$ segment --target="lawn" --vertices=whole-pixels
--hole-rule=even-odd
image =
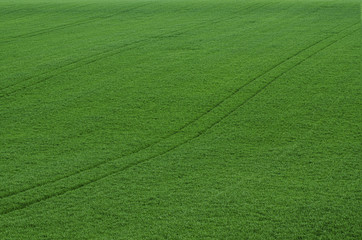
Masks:
[[[361,2],[356,0],[56,0],[0,0],[0,239],[310,239],[362,239],[362,137],[361,133],[362,121],[362,43]]]

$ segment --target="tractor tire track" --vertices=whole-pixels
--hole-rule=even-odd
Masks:
[[[29,17],[30,17],[37,13],[31,12],[33,11],[28,11],[28,8],[24,7],[23,9],[18,9],[8,12],[6,12],[5,16],[11,14],[18,12],[22,12],[25,10],[27,13],[25,15],[19,16],[15,18],[10,19],[6,20],[11,22],[16,21]],[[68,6],[70,7],[64,8],[63,7],[62,11],[68,11],[73,9],[77,9],[85,7],[90,5],[92,4],[81,4],[83,5],[76,4],[72,4]],[[51,9],[57,9],[58,7],[59,6],[49,3],[47,4],[43,3],[45,4],[41,5],[41,8],[46,8],[47,12]],[[5,41],[10,40],[6,38],[14,38],[14,36],[9,36],[9,37],[2,39],[0,39],[0,44],[1,42],[1,41]],[[39,16],[42,17],[47,16],[53,13],[48,12],[49,13],[44,13],[41,15]]]
[[[208,114],[214,109],[218,107],[222,104],[228,99],[232,97],[240,91],[245,87],[254,81],[288,61],[292,58],[308,49],[333,36],[333,35],[323,39],[322,39],[307,47],[300,50],[294,54],[279,63],[274,65],[258,75],[235,90],[225,98],[220,101],[214,105],[209,109],[200,115],[196,118],[183,125],[175,131],[163,137],[159,140],[153,143],[147,145],[134,151],[129,153],[129,154],[106,160],[90,166],[81,170],[65,176],[54,179],[54,180],[41,183],[32,186],[28,188],[25,188],[20,191],[13,192],[0,196],[0,199],[12,196],[16,194],[20,193],[51,183],[73,176],[82,172],[90,170],[98,167],[102,165],[121,158],[131,155],[135,154],[141,151],[149,148],[160,142],[173,136],[202,118],[203,117]],[[340,31],[337,34],[343,31],[348,28],[345,28]],[[354,25],[350,26],[351,27]]]
[[[42,76],[53,73],[55,73],[42,79],[32,84],[27,85],[9,92],[5,93],[0,93],[0,98],[5,97],[17,92],[36,85],[52,78],[56,76],[79,68],[90,64],[103,59],[114,56],[118,54],[122,53],[122,49],[139,43],[146,42],[151,39],[154,39],[171,36],[175,37],[183,34],[189,31],[194,29],[193,27],[199,28],[202,27],[199,23],[198,25],[194,25],[188,26],[189,28],[185,30],[175,30],[167,33],[156,35],[146,38],[141,39],[128,43],[123,44],[122,46],[118,47],[118,50],[111,49],[82,58],[76,60],[62,66],[38,75],[29,77],[21,81],[19,81],[11,85],[5,87],[0,90],[1,91],[11,88],[23,83]],[[214,24],[227,20],[235,18],[235,17],[217,19],[212,22]],[[73,65],[79,64],[81,65],[75,67],[58,72],[57,71]],[[265,4],[255,9],[251,9],[254,11],[265,6],[270,4]],[[249,10],[252,6],[247,8],[241,10]],[[207,24],[211,24],[208,21]]]
[[[10,39],[0,41],[0,43],[7,43],[12,42],[15,40],[27,38],[41,35],[59,30],[65,29],[71,27],[73,27],[90,23],[95,21],[108,19],[118,15],[119,14],[130,12],[136,9],[141,8],[147,5],[151,4],[152,3],[147,3],[138,6],[121,11],[110,15],[104,16],[100,16],[92,17],[86,20],[79,21],[71,23],[64,24],[49,28],[39,30],[28,33],[18,35],[10,37]]]
[[[337,42],[359,30],[360,29],[355,29],[357,30],[352,31],[340,38],[328,44],[317,51],[313,53],[307,57],[303,59],[293,66],[285,71],[282,72],[275,77],[261,88],[258,90],[244,101],[232,110],[223,116],[222,118],[200,132],[199,131],[198,135],[194,138],[189,141],[196,139],[197,138],[222,121],[234,113],[234,112],[247,103],[255,97],[261,92],[264,90],[279,78],[295,68],[325,49]],[[315,47],[316,44],[311,45]]]
[[[268,81],[260,88],[251,95],[235,106],[225,114],[220,117],[217,115],[218,119],[208,126],[199,131],[198,131],[191,136],[187,136],[189,132],[184,132],[186,135],[186,140],[182,140],[180,143],[172,145],[168,147],[166,145],[166,149],[149,157],[136,161],[130,163],[120,168],[117,168],[112,165],[111,171],[99,175],[94,177],[90,177],[90,179],[81,183],[75,184],[69,187],[63,186],[59,191],[47,194],[39,198],[34,199],[29,201],[29,200],[21,204],[17,204],[0,212],[3,215],[14,211],[23,209],[36,203],[52,198],[59,196],[71,191],[76,190],[80,188],[103,179],[138,165],[144,163],[153,159],[164,155],[196,139],[204,134],[209,130],[218,124],[254,98],[274,82],[282,76],[298,66],[335,43],[350,35],[359,30],[358,28],[343,35],[337,38],[323,46],[299,60],[291,66],[281,72]],[[302,53],[312,48],[324,40],[315,43],[306,48],[302,51],[299,51],[299,54],[294,54],[289,58],[298,57]],[[351,28],[357,24],[353,24],[353,25],[345,29]],[[276,67],[270,71],[278,69]],[[329,37],[323,40],[331,38]],[[278,66],[281,64],[277,64]]]
[[[48,74],[55,72],[60,69],[73,65],[80,62],[109,52],[113,51],[115,50],[110,49],[108,50],[91,55],[86,57],[80,58],[76,60],[62,66],[58,67],[55,68],[49,71],[44,72],[37,75],[28,77],[22,80],[15,83],[2,88],[0,88],[0,91],[3,91],[10,88],[20,84],[22,83],[42,76]],[[149,2],[148,4],[144,4],[140,6],[135,7],[126,11],[120,12],[123,13],[128,12],[138,8],[140,8],[149,4],[150,4]],[[111,18],[113,16],[109,16],[104,18],[97,17],[92,20],[93,21],[99,20],[100,19],[102,20],[107,18]],[[77,23],[77,25],[84,24],[89,22],[91,21],[86,21],[88,22]],[[74,23],[72,24],[67,24],[67,26],[75,26]],[[114,16],[118,14],[120,14],[119,13],[112,15]],[[2,97],[1,93],[0,92],[0,97]],[[131,42],[132,45],[135,42]],[[61,26],[66,26],[64,25],[63,25]]]
[[[167,135],[162,137],[159,141],[152,143],[148,144],[145,146],[129,153],[129,154],[106,160],[82,169],[71,174],[54,179],[50,181],[40,183],[27,188],[21,189],[23,190],[11,192],[0,196],[0,199],[6,198],[35,188],[40,187],[47,184],[56,182],[66,178],[68,178],[80,173],[86,171],[96,168],[111,161],[112,161],[128,156],[135,154],[143,150],[147,149],[160,142],[176,134],[183,129],[187,127],[201,118],[208,113],[214,108],[215,108],[220,105],[223,101],[221,101],[210,109],[195,119],[185,124],[179,128],[175,131]],[[53,75],[48,78],[50,78],[56,75]],[[260,6],[263,7],[268,4],[264,4],[266,5]],[[73,63],[68,64],[72,66]],[[219,22],[221,21],[217,20],[215,21]],[[169,35],[171,33],[165,33]],[[230,97],[232,96],[228,96],[228,98]],[[101,54],[96,54],[98,55],[102,54],[100,53]],[[232,18],[227,18],[230,19]],[[95,61],[97,60],[92,60]]]

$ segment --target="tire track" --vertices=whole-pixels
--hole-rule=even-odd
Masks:
[[[81,170],[53,180],[34,185],[28,188],[25,188],[20,191],[13,192],[0,196],[0,200],[1,199],[12,196],[16,194],[20,193],[51,183],[70,177],[71,177],[84,171],[87,171],[98,167],[109,162],[135,154],[143,150],[150,148],[158,143],[175,135],[181,131],[194,123],[198,121],[203,117],[208,114],[214,109],[218,107],[224,103],[228,99],[232,97],[239,92],[245,87],[254,81],[288,61],[295,56],[325,40],[333,36],[333,35],[323,39],[322,39],[307,47],[302,49],[291,56],[280,62],[272,66],[235,90],[225,98],[220,101],[214,105],[208,110],[203,113],[196,118],[189,122],[183,125],[175,131],[163,137],[159,140],[153,143],[147,145],[134,151],[129,153],[129,154],[110,159],[106,160],[90,166]],[[346,29],[342,29],[339,33],[345,30]]]
[[[62,74],[76,69],[82,67],[107,57],[115,55],[115,54],[108,55],[106,56],[101,56],[112,52],[115,50],[106,50],[106,51],[95,54],[88,57],[81,58],[77,60],[72,62],[56,68],[48,72],[43,73],[36,76],[33,76],[17,82],[13,84],[2,89],[0,90],[2,91],[7,89],[12,88],[21,84],[32,80],[37,78],[41,78],[40,80],[30,84],[15,89],[15,90],[8,92],[4,93],[0,93],[0,98],[2,97],[9,96],[19,91],[24,90],[30,87],[31,87],[48,80],[60,74]],[[121,45],[119,48],[122,48],[122,51],[125,48],[138,43],[146,41],[147,40],[140,40]],[[77,65],[78,63],[82,64],[78,67]],[[67,67],[72,67],[68,69],[67,68]],[[94,58],[96,59],[91,59]]]
[[[279,78],[301,64],[314,56],[325,49],[337,42],[359,30],[360,29],[355,29],[357,30],[352,31],[340,38],[328,44],[312,54],[298,62],[298,63],[294,65],[290,68],[283,72],[282,72],[275,77],[252,95],[240,104],[217,121],[201,132],[194,138],[190,140],[193,140],[197,138],[216,125],[225,119],[232,114],[237,110],[255,97],[261,92],[274,82]],[[313,44],[311,47],[315,46],[317,44]],[[320,42],[322,41],[317,41]]]
[[[16,9],[12,11],[6,12],[5,16],[11,14],[18,12],[24,12],[25,10],[26,14],[25,15],[19,16],[15,18],[9,19],[6,21],[15,21],[29,17],[33,16],[38,13],[36,13],[32,12],[33,9],[30,10],[26,7],[25,7],[21,9]],[[81,4],[83,5],[76,4],[72,3],[74,4],[69,4],[68,7],[62,9],[62,11],[68,11],[73,9],[77,9],[85,7],[90,5],[92,4]],[[58,9],[58,5],[56,5],[49,3],[43,3],[40,8],[34,9],[37,10],[45,8],[46,8],[47,11],[49,11],[49,9]],[[40,16],[42,17],[47,16],[52,13],[48,12],[45,12],[47,13],[42,13]],[[0,39],[0,44],[2,40],[6,41],[6,38],[2,39]],[[14,38],[11,36],[7,37],[10,38]]]
[[[57,67],[49,71],[44,72],[37,75],[28,77],[22,80],[15,83],[2,88],[0,88],[0,91],[3,91],[10,88],[20,84],[27,81],[40,77],[47,74],[55,72],[60,69],[73,65],[80,62],[109,52],[114,51],[113,49],[111,49],[101,52],[85,57],[81,58],[64,65],[60,67]],[[150,4],[149,2],[148,4],[144,4],[140,6],[135,7],[126,11],[120,12],[123,13],[128,12],[142,7]],[[112,16],[109,16],[105,18],[104,17],[102,18],[97,17],[92,20],[93,21],[99,20],[99,19],[103,20],[104,19],[111,18]],[[86,22],[82,22],[81,24],[84,24],[90,22],[88,21]],[[70,24],[66,25],[69,26],[74,26],[76,25]],[[3,96],[1,92],[0,95],[1,98]],[[113,15],[114,16],[120,13],[117,13]],[[133,44],[134,42],[130,43]],[[76,24],[79,25],[81,25],[80,24]]]
[[[0,212],[3,215],[14,211],[23,209],[36,203],[59,196],[71,191],[75,190],[113,175],[138,165],[149,161],[153,159],[164,155],[196,139],[221,122],[255,97],[282,76],[330,46],[348,36],[359,30],[359,28],[348,32],[326,44],[306,56],[299,59],[285,70],[282,71],[275,76],[270,80],[262,83],[262,87],[260,88],[248,97],[228,110],[225,115],[221,110],[222,116],[220,117],[218,113],[213,117],[217,119],[207,126],[200,130],[195,132],[191,132],[193,136],[189,136],[189,131],[176,132],[181,134],[181,141],[176,144],[171,143],[170,147],[161,143],[162,151],[152,155],[148,157],[141,158],[141,160],[135,161],[118,168],[114,164],[105,169],[105,173],[97,175],[93,174],[94,177],[85,175],[88,179],[80,183],[78,182],[71,186],[67,187],[62,185],[60,190],[55,193],[51,192],[40,197],[27,201],[21,198],[20,202],[13,203],[12,206]],[[287,59],[297,58],[301,54],[323,42],[331,38],[331,36],[327,38],[316,42],[288,58]],[[278,66],[266,73],[269,73],[277,69],[280,64],[277,64]],[[357,24],[354,24],[344,30],[349,29]],[[261,79],[265,74],[257,79]],[[288,62],[288,60],[284,60],[283,62]]]
[[[112,161],[128,156],[135,154],[143,150],[147,149],[160,142],[171,137],[176,134],[183,129],[189,126],[193,123],[197,121],[212,110],[214,108],[215,108],[221,104],[223,102],[219,102],[219,103],[198,117],[180,127],[179,129],[167,135],[162,137],[159,141],[152,143],[148,144],[145,146],[129,153],[129,154],[121,156],[100,162],[83,169],[59,178],[54,179],[54,180],[41,183],[32,186],[21,190],[8,193],[1,196],[0,195],[0,200],[32,189],[43,186],[47,184],[56,182],[57,181],[71,177],[82,172],[90,170],[98,167],[111,161]],[[220,22],[220,19],[215,21]],[[264,7],[265,5],[261,6],[259,7]],[[167,33],[165,34],[169,34],[171,33]],[[247,8],[248,9],[252,7]],[[232,96],[227,96],[230,97]]]
[[[5,97],[17,92],[33,86],[50,79],[60,74],[68,72],[95,62],[122,53],[123,48],[124,48],[140,43],[146,42],[151,39],[155,38],[159,38],[166,37],[171,35],[174,37],[184,34],[193,29],[203,27],[199,24],[195,26],[193,25],[189,26],[189,28],[185,30],[175,30],[167,33],[155,35],[148,38],[141,39],[128,43],[126,43],[117,48],[118,50],[111,49],[82,58],[79,59],[47,72],[34,76],[29,77],[21,81],[19,81],[13,84],[0,89],[0,91],[3,91],[36,78],[41,77],[45,75],[53,73],[53,74],[42,79],[32,84],[24,86],[9,92],[5,93],[0,93],[0,98]],[[221,18],[213,21],[213,25],[223,21],[228,20],[235,18],[235,16],[228,18]],[[70,69],[66,69],[62,71],[58,72],[57,71],[76,64],[80,63],[80,66],[76,66]],[[252,10],[254,11],[260,8],[264,7],[270,4],[265,4]],[[241,10],[249,10],[253,5],[249,7]],[[205,23],[210,24],[210,21]],[[240,12],[238,10],[235,14]]]
[[[81,62],[92,58],[115,51],[115,50],[111,48],[111,49],[88,56],[81,58],[64,65],[60,67],[54,68],[53,70],[42,73],[35,76],[33,76],[26,78],[23,80],[7,86],[0,89],[0,91],[2,91],[14,86],[18,85],[26,81],[28,81],[35,78],[40,77],[47,74],[52,73],[58,70]],[[145,41],[149,40],[148,38],[146,39],[140,40],[129,43],[123,44],[120,48],[131,45],[137,43],[138,43],[141,41]],[[155,38],[163,37],[165,35],[157,35],[150,37],[150,39]],[[96,59],[96,60],[100,60],[103,58],[98,58],[100,59]],[[167,34],[171,34],[174,32],[171,32]],[[59,72],[62,73],[67,72],[65,71],[63,72]],[[55,76],[54,74],[52,77]],[[0,96],[1,98],[1,94]]]
[[[8,15],[13,14],[19,12],[26,12],[28,13],[27,14],[11,20],[17,20],[17,19],[29,16],[33,15],[32,14],[31,12],[27,12],[28,9],[28,7],[19,8],[18,9],[16,5],[15,6],[11,6],[7,8],[9,9],[1,9],[5,11],[0,12],[1,15],[6,17]],[[44,3],[40,6],[45,7],[50,6],[51,4]]]
[[[27,38],[37,36],[48,33],[68,28],[86,24],[100,20],[105,20],[111,18],[120,14],[129,12],[139,8],[141,8],[147,5],[149,5],[152,3],[147,3],[131,8],[106,16],[100,16],[92,17],[86,20],[79,21],[71,23],[64,24],[49,28],[39,30],[28,33],[18,35],[10,37],[10,39],[0,41],[0,43],[7,43],[12,42],[15,40]]]

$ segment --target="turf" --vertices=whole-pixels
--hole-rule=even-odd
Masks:
[[[361,95],[362,49],[361,2],[352,0],[174,0],[69,0],[61,1],[39,0],[1,0],[0,8],[0,239],[362,239],[361,192]]]

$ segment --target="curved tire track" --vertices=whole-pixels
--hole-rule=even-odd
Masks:
[[[335,39],[314,51],[301,59],[300,59],[286,69],[275,76],[270,80],[262,83],[262,87],[257,89],[254,93],[224,113],[223,112],[221,117],[216,114],[217,120],[200,130],[192,133],[193,135],[189,137],[189,132],[185,131],[184,132],[180,131],[173,133],[172,136],[176,136],[177,134],[181,134],[181,142],[167,146],[166,147],[161,145],[164,149],[156,154],[150,154],[151,156],[130,163],[118,168],[114,165],[108,166],[108,171],[103,174],[95,175],[94,177],[90,176],[86,176],[87,180],[73,185],[68,187],[64,186],[59,190],[56,193],[52,192],[48,194],[44,194],[43,196],[26,201],[26,199],[22,202],[16,202],[10,207],[1,211],[0,214],[5,214],[25,208],[31,205],[51,198],[56,197],[98,181],[143,163],[164,155],[196,139],[221,122],[255,97],[279,78],[285,74],[322,51],[337,42],[357,31],[361,29],[357,28]],[[298,56],[310,49],[331,38],[331,36],[316,42],[279,63],[275,65],[275,67],[260,76],[255,78],[247,83],[246,86],[250,84],[254,81],[275,70],[281,65]],[[185,128],[195,123],[208,113],[205,113],[194,120],[186,124]],[[227,100],[225,99],[219,104],[207,112],[211,112]],[[339,32],[337,35],[342,32],[351,28],[358,24],[353,24],[353,25]],[[229,99],[236,95],[237,92],[232,93],[229,98]],[[182,136],[183,132],[186,136]]]
[[[225,98],[220,101],[214,105],[208,110],[203,113],[196,118],[186,123],[179,128],[175,131],[163,137],[159,140],[129,153],[129,154],[103,161],[67,175],[51,180],[52,181],[43,182],[21,190],[8,193],[0,196],[0,200],[4,198],[12,196],[41,186],[68,178],[80,173],[86,171],[93,169],[107,163],[126,157],[130,156],[139,152],[147,149],[175,135],[181,131],[194,123],[200,119],[219,106],[228,99],[230,98],[238,92],[243,88],[263,75],[279,66],[287,61],[295,55],[305,50],[305,49],[300,50],[300,51],[268,69],[236,89],[230,94]],[[255,10],[270,4],[265,4],[254,9]],[[220,22],[220,19],[214,21],[216,22]],[[232,19],[232,17],[226,19]],[[172,33],[166,33],[168,35]],[[314,45],[318,43],[317,41]]]
[[[189,126],[193,123],[197,121],[212,110],[213,109],[217,107],[225,101],[225,99],[222,100],[208,110],[196,118],[189,122],[183,125],[175,131],[167,135],[162,137],[160,140],[150,144],[148,144],[145,146],[129,153],[129,154],[121,156],[100,162],[83,169],[67,175],[62,177],[56,178],[50,181],[40,183],[27,188],[21,189],[20,191],[16,191],[5,194],[0,196],[0,200],[32,189],[43,186],[47,184],[56,182],[57,181],[71,177],[82,172],[87,171],[100,166],[109,162],[125,157],[135,154],[143,150],[147,149],[160,142],[171,137],[184,129]],[[80,60],[77,61],[69,64],[66,66],[72,65],[76,63],[82,61]],[[102,54],[103,53],[99,53],[92,56],[97,56]],[[232,97],[233,93],[232,94],[226,97],[227,98]],[[220,19],[216,20],[214,21],[216,22],[220,22]],[[100,59],[101,58],[97,58],[97,59],[91,61],[96,61]],[[257,8],[263,7],[268,4],[263,5]],[[48,79],[56,75],[51,75]],[[168,35],[173,33],[166,33]],[[180,31],[178,30],[177,30],[173,32]],[[226,18],[229,19],[233,19],[231,18]],[[148,40],[147,38],[145,41]],[[251,7],[247,8],[248,9]],[[247,9],[242,9],[245,10]]]
[[[44,34],[45,34],[59,30],[65,29],[71,27],[73,27],[90,23],[95,21],[108,19],[118,15],[118,14],[125,13],[129,12],[134,10],[145,6],[150,4],[152,3],[147,3],[127,9],[110,15],[104,16],[97,16],[89,18],[85,20],[78,21],[71,23],[63,24],[55,26],[56,27],[47,28],[31,32],[17,35],[9,37],[9,39],[5,39],[0,41],[0,43],[7,43],[12,42],[15,40],[27,38],[37,36]],[[89,5],[91,4],[86,4]]]
[[[103,59],[114,56],[121,53],[125,48],[141,43],[146,42],[151,39],[156,39],[172,35],[174,37],[181,35],[193,29],[202,27],[201,23],[196,25],[190,25],[188,29],[182,30],[176,30],[161,34],[157,34],[153,36],[146,38],[141,39],[128,43],[119,46],[117,50],[111,49],[78,59],[62,66],[53,69],[37,75],[26,78],[13,84],[7,86],[0,89],[0,97],[5,97],[17,92],[28,88],[36,85],[52,78],[60,74],[68,72],[79,68]],[[12,88],[37,78],[40,78],[45,75],[50,75],[44,77],[38,81],[34,83],[17,88],[12,91],[8,92],[1,92],[10,88]],[[217,23],[235,18],[238,16],[234,16],[229,18],[222,18],[214,20],[211,24],[217,24]],[[271,4],[269,2],[268,4],[264,4],[251,10],[253,11]],[[243,11],[248,10],[256,5],[253,5],[241,10]],[[80,66],[75,66],[69,69],[64,69],[70,66],[77,65],[79,62]],[[238,10],[235,14],[239,13]],[[207,22],[209,24],[211,23]]]

